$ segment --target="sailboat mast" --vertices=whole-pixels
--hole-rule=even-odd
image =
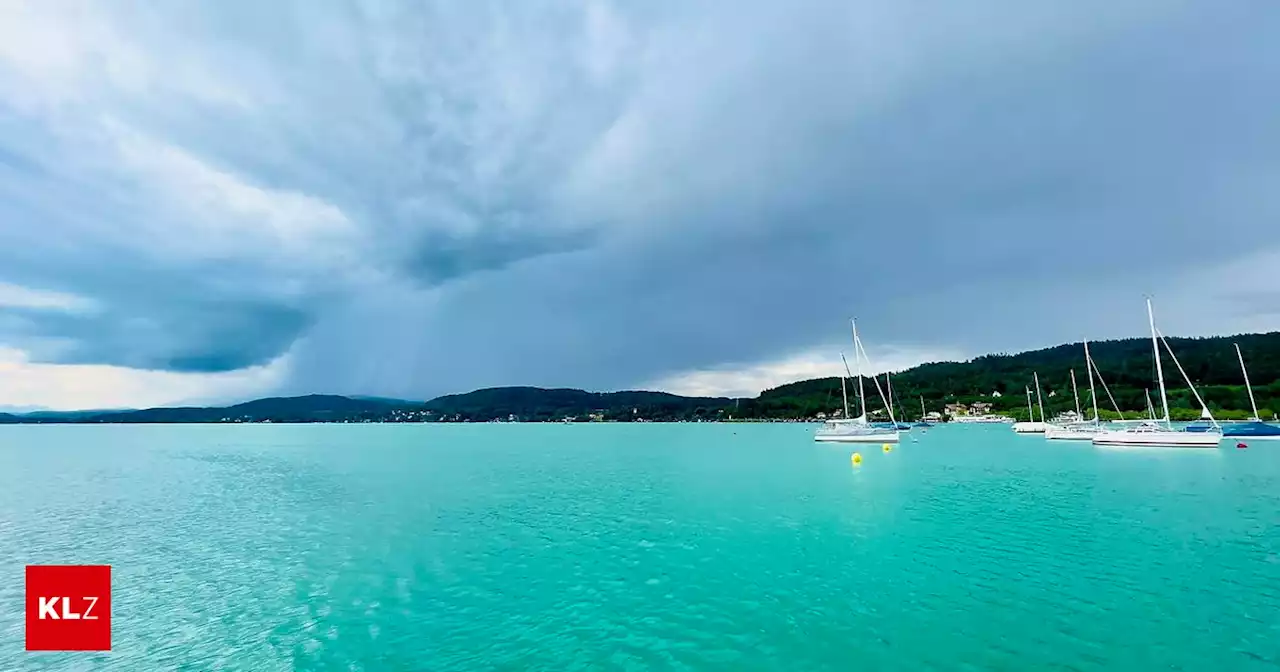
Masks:
[[[1148,297],[1146,301],[1153,346],[1153,353],[1155,360],[1155,365],[1162,403],[1163,417],[1165,423],[1170,422],[1170,415],[1167,394],[1164,382],[1162,365],[1160,353],[1154,321],[1153,312],[1150,299]]]
[[[1031,395],[1029,387],[1024,386],[1024,390],[1026,394],[1028,407],[1029,417],[1029,422],[1034,422],[1034,412],[1031,400]]]
[[[1153,403],[1151,399],[1149,387],[1145,391],[1145,392],[1148,409],[1149,418],[1154,421],[1156,418],[1155,411]]]
[[[841,385],[843,405],[843,418],[847,420],[849,419],[849,407],[846,387],[847,375],[841,377]],[[846,371],[847,373],[847,362],[842,352],[841,354],[841,358],[845,365]]]
[[[893,416],[893,397],[890,374],[886,370],[885,377],[886,375],[887,397],[887,406],[890,415]]]
[[[1233,343],[1239,359],[1251,406],[1252,412],[1252,417],[1255,421],[1260,419],[1257,408],[1256,403],[1248,377],[1247,372],[1238,343]]]
[[[1036,388],[1036,396],[1041,418],[1041,422],[1045,422],[1046,418],[1043,405],[1040,386],[1038,380],[1038,373],[1033,371],[1033,376]]]
[[[855,347],[855,367],[857,372],[858,392],[858,396],[860,404],[861,417],[865,417],[867,412],[863,380],[862,361],[856,327],[856,321],[851,318],[851,324],[853,339]]]
[[[1096,394],[1094,386],[1093,375],[1093,365],[1089,351],[1087,340],[1084,345],[1086,360],[1087,371],[1089,382],[1090,392],[1093,408],[1095,423],[1099,421],[1099,417]]]
[[[925,421],[927,415],[926,413],[924,400],[922,395],[920,395],[921,409],[922,409],[921,418],[921,422]]]
[[[888,410],[889,410],[890,422],[896,425],[896,419],[889,404],[885,395],[885,390],[879,385],[878,376],[873,376],[872,379],[878,394]],[[861,352],[862,357],[868,362],[868,366],[871,366],[868,353],[866,352],[865,348],[855,332],[854,336],[855,340],[855,345]],[[865,412],[865,399],[864,401],[864,414]]]
[[[1082,412],[1078,395],[1076,380],[1074,374],[1074,369],[1070,369],[1070,375],[1074,400],[1076,408],[1076,415],[1078,419],[1083,419]]]

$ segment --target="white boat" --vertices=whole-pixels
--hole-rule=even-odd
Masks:
[[[815,433],[814,440],[818,442],[835,443],[897,443],[900,439],[898,431],[873,427],[865,422],[865,417],[846,420],[829,420]]]
[[[1085,340],[1084,347],[1087,373],[1089,381],[1090,393],[1093,409],[1093,417],[1091,421],[1080,421],[1051,424],[1045,431],[1045,439],[1050,440],[1085,440],[1090,441],[1105,430],[1100,422],[1098,413],[1096,391],[1094,387],[1093,372],[1093,363],[1088,348],[1088,344]],[[1082,417],[1075,376],[1073,368],[1070,372],[1074,400],[1076,405],[1075,418]]]
[[[925,406],[923,395],[920,395],[921,411],[921,415],[919,421],[912,426],[915,427],[927,428],[931,427],[935,424],[930,421]]]
[[[1095,423],[1085,421],[1064,425],[1050,425],[1045,431],[1045,438],[1049,440],[1068,440],[1091,441],[1097,436],[1104,431],[1102,427]]]
[[[1031,401],[1030,388],[1026,389],[1029,416],[1029,421],[1023,422],[1016,422],[1013,426],[1013,431],[1020,434],[1042,433],[1046,432],[1047,424],[1045,421],[1045,417],[1037,372],[1033,372],[1036,389],[1036,396],[1040,411],[1040,421],[1035,421],[1035,416]]]
[[[1075,412],[1069,410],[1058,414],[1047,422],[1051,425],[1065,425],[1077,423],[1085,421],[1084,417]],[[1072,374],[1075,372],[1072,369]]]
[[[1008,424],[1016,422],[1013,418],[1007,416],[992,414],[985,414],[976,416],[970,415],[957,415],[952,417],[952,422],[963,424]]]
[[[1101,432],[1093,437],[1093,444],[1097,446],[1133,448],[1161,447],[1180,448],[1218,448],[1221,438],[1221,432],[1188,432],[1172,429],[1168,424],[1160,422],[1143,421],[1122,430]]]
[[[1221,427],[1214,421],[1210,412],[1183,369],[1166,341],[1157,334],[1150,299],[1147,298],[1147,308],[1151,332],[1156,373],[1162,403],[1163,419],[1156,421],[1149,421],[1119,430],[1101,432],[1092,439],[1095,446],[1135,448],[1160,447],[1185,448],[1217,448],[1221,439]],[[1209,431],[1199,432],[1176,431],[1171,425],[1167,393],[1164,382],[1160,344],[1162,340],[1165,346],[1196,399],[1202,405],[1202,413],[1213,425]]]
[[[893,429],[873,426],[868,422],[862,372],[862,362],[866,354],[856,330],[856,322],[851,321],[856,361],[860,415],[856,418],[828,420],[815,432],[814,440],[818,442],[839,443],[899,443],[899,432]],[[846,376],[842,378],[842,396],[844,396],[844,413],[847,418],[849,411],[847,396],[844,392],[846,378],[852,375],[842,353]],[[883,402],[885,399],[884,391],[879,388],[878,377],[872,377]],[[886,400],[885,405],[889,411],[891,426],[897,426],[890,407]]]

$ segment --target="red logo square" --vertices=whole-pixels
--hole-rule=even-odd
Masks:
[[[107,565],[27,565],[26,570],[26,651],[106,651],[111,649],[111,567]]]

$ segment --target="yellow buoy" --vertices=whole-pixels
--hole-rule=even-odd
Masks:
[[[856,465],[862,463],[862,456],[856,452],[851,455],[851,462]]]
[[[887,453],[891,452],[892,448],[891,444],[886,443],[882,445],[883,452]]]

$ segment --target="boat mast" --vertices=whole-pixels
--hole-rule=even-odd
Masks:
[[[887,400],[886,402],[891,418],[893,415],[893,395],[892,391],[890,373],[886,371]]]
[[[1041,389],[1038,380],[1038,373],[1033,371],[1033,375],[1036,388],[1037,405],[1038,403],[1042,423],[1046,421],[1046,417],[1044,411],[1041,393]]]
[[[1155,328],[1152,308],[1150,299],[1148,297],[1146,301],[1152,340],[1155,365],[1162,403],[1163,419],[1166,424],[1170,422],[1170,417],[1167,394],[1164,382],[1160,351]]]
[[[1090,393],[1093,406],[1094,418],[1095,424],[1100,420],[1097,405],[1097,399],[1093,379],[1092,362],[1088,347],[1087,341],[1085,341],[1084,346],[1086,358],[1087,371],[1089,380]]]
[[[1031,396],[1029,387],[1024,386],[1024,390],[1026,394],[1028,406],[1029,416],[1029,422],[1034,422],[1034,412],[1031,400]]]
[[[1152,421],[1156,420],[1155,410],[1151,399],[1149,387],[1145,391],[1149,417]]]
[[[1251,405],[1252,413],[1252,420],[1256,421],[1260,420],[1255,400],[1248,377],[1247,372],[1238,343],[1233,343],[1238,356]]]
[[[923,423],[926,419],[927,413],[926,413],[924,400],[922,395],[920,395],[921,409],[922,409],[921,420]]]
[[[860,406],[861,417],[865,419],[867,411],[863,382],[862,362],[855,320],[851,319],[852,334],[855,347],[855,367],[857,371],[858,395]]]
[[[889,410],[890,422],[896,426],[896,419],[888,402],[885,395],[884,390],[879,384],[878,376],[873,376],[872,381],[883,403],[885,403],[888,410]],[[869,367],[872,366],[865,348],[855,332],[854,336],[855,340],[855,347],[861,350],[861,355],[867,362]],[[864,414],[865,412],[865,399],[864,401]]]
[[[1074,400],[1075,402],[1077,418],[1079,419],[1083,419],[1077,388],[1076,380],[1074,374],[1074,369],[1070,369],[1070,375],[1072,386]]]
[[[1120,408],[1114,396],[1111,392],[1105,381],[1097,364],[1090,357],[1089,360],[1093,367],[1093,373],[1096,374],[1098,382],[1103,388],[1114,408],[1118,417],[1121,421],[1125,420],[1123,412]]]
[[[841,385],[843,405],[843,418],[846,420],[850,419],[849,416],[849,406],[847,396],[846,386],[848,366],[847,361],[842,352],[840,355],[846,370],[846,375],[841,377]]]

